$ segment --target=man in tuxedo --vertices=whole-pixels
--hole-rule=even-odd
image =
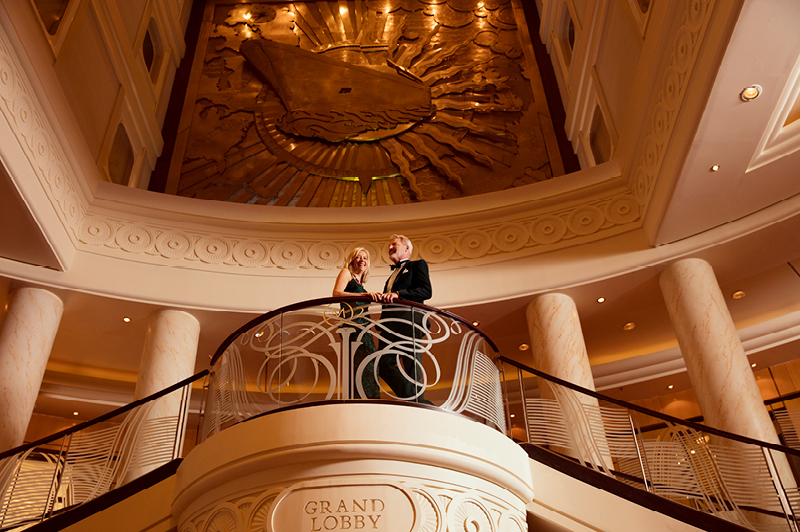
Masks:
[[[414,340],[422,336],[424,315],[421,310],[398,309],[385,306],[381,316],[390,332],[382,333],[389,342],[398,342],[396,350],[405,354],[399,357],[402,366],[402,370],[397,366],[398,357],[394,354],[387,354],[380,358],[379,367],[379,375],[390,387],[397,397],[431,405],[421,392],[417,397],[419,389],[409,378],[419,381],[422,358]],[[430,282],[428,266],[424,260],[410,260],[414,245],[404,235],[391,235],[388,249],[389,257],[393,264],[391,274],[385,285],[381,301],[391,304],[398,300],[404,300],[422,303],[432,296],[432,287]]]

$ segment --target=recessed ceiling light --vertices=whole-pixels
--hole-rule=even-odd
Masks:
[[[478,327],[480,324],[480,322],[476,320],[477,321],[473,321],[472,324],[473,326]]]
[[[123,322],[127,323],[131,322],[131,318],[126,316],[122,318]]]
[[[740,299],[744,297],[745,297],[746,293],[744,291],[740,290],[739,291],[735,291],[732,295],[732,298],[735,299]]]
[[[260,338],[263,334],[263,332],[259,332],[255,334],[255,336],[256,338]]]
[[[715,164],[709,169],[713,172],[715,172],[719,170],[720,169],[720,165],[719,164]]]
[[[605,298],[603,297],[599,297],[597,300],[598,303],[603,303],[605,300]]]
[[[513,418],[515,417],[515,414],[512,413],[511,415],[510,413],[510,417]]]
[[[79,412],[75,411],[73,413],[74,416],[78,416],[79,414]]]
[[[762,91],[762,87],[758,85],[754,84],[744,89],[740,94],[741,99],[746,102],[749,102],[759,97]]]
[[[623,330],[628,331],[635,329],[636,325],[634,322],[629,322],[625,324],[624,323]]]
[[[520,351],[524,351],[528,349],[529,349],[529,345],[525,343],[523,343],[519,345],[519,349]]]
[[[757,363],[753,363],[752,362],[751,367],[755,368],[757,365]]]
[[[670,384],[669,386],[668,384],[668,389],[673,389],[674,387],[674,385]]]

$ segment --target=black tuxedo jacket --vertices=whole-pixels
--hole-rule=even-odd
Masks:
[[[430,282],[428,265],[425,260],[408,260],[400,266],[401,270],[398,274],[392,287],[391,292],[398,293],[400,299],[421,303],[432,297],[432,287]],[[387,290],[388,282],[388,278],[384,287],[384,292]]]

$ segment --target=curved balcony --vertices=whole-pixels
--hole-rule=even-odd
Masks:
[[[454,314],[416,303],[401,301],[391,305],[374,303],[366,296],[310,300],[282,308],[252,320],[227,338],[211,358],[212,372],[202,429],[203,439],[231,425],[274,410],[322,401],[385,400],[431,405],[468,416],[506,433],[500,374],[490,355],[497,352],[496,344],[480,330]]]

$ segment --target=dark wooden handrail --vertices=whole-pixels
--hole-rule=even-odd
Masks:
[[[144,398],[137,400],[91,420],[86,421],[69,428],[30,443],[25,444],[0,453],[0,460],[20,453],[32,448],[52,442],[72,433],[79,431],[122,414],[145,403],[159,398],[198,380],[209,374],[209,370],[206,369],[190,377],[172,385],[162,390]]]
[[[320,298],[296,303],[268,312],[247,322],[224,340],[211,357],[210,363],[212,367],[225,350],[242,334],[259,324],[269,320],[278,315],[319,305],[332,304],[346,302],[360,302],[375,303],[369,296],[359,295],[349,296]],[[423,304],[405,300],[398,300],[391,304],[405,306],[433,312],[439,315],[444,316],[459,322],[480,335],[486,340],[495,353],[499,352],[497,345],[486,333],[463,318],[453,313]]]
[[[792,455],[800,457],[800,451],[784,446],[758,440],[697,423],[675,417],[598,393],[575,384],[550,375],[500,355],[498,360],[528,372],[536,376],[589,396],[668,422],[686,426],[699,431],[726,438],[743,443],[759,446]]]

